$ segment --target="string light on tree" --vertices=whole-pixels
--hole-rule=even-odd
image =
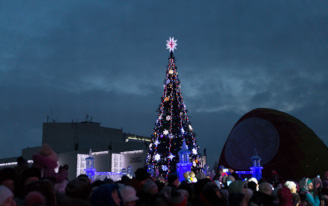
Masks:
[[[182,127],[181,129],[181,133],[184,134],[185,132],[185,131]]]
[[[164,135],[168,135],[169,131],[168,130],[164,130],[163,133]]]
[[[164,171],[168,171],[168,167],[166,165],[162,165],[162,170]]]
[[[174,55],[173,54],[177,47],[177,40],[171,37],[167,41],[166,48],[169,49],[170,55],[164,81],[161,103],[158,110],[158,114],[154,130],[154,135],[152,135],[152,144],[149,148],[148,157],[146,161],[147,166],[150,166],[159,171],[160,175],[166,179],[169,172],[176,172],[176,165],[180,158],[176,158],[184,140],[188,149],[191,153],[189,157],[191,161],[194,160],[194,169],[200,168],[200,164],[195,161],[198,157],[198,147],[196,143],[195,133],[192,129],[188,116],[187,111],[181,91],[181,84],[179,79]]]
[[[154,143],[156,146],[157,148],[158,144],[160,144],[159,140],[158,142],[158,138]]]
[[[175,156],[175,154],[174,156],[171,152],[170,155],[167,157],[172,160]]]
[[[160,160],[161,156],[158,154],[155,155],[155,160],[158,161]]]

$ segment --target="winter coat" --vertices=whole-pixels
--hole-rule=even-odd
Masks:
[[[41,172],[41,177],[49,178],[54,180],[56,184],[57,183],[60,183],[64,181],[68,176],[67,170],[65,169],[61,169],[57,174],[54,169],[58,166],[56,161],[45,156],[40,154],[34,154],[32,157],[34,164],[35,167],[40,168]]]

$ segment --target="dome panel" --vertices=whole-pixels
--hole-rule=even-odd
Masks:
[[[278,132],[275,128],[269,121],[260,118],[252,117],[254,118],[249,118],[243,121],[234,128],[229,136],[229,141],[227,141],[226,146],[225,154],[227,163],[234,168],[239,169],[244,169],[250,167],[250,158],[254,155],[254,151],[261,155],[261,159],[262,164],[265,164],[272,160],[278,150],[280,141]]]
[[[325,160],[328,155],[328,148],[311,129],[298,119],[290,115],[273,109],[259,108],[246,113],[235,125],[231,131],[227,139],[219,160],[219,165],[223,165],[238,170],[249,170],[251,163],[250,157],[254,154],[254,149],[256,149],[258,154],[262,159],[263,173],[263,177],[270,176],[272,170],[276,170],[278,174],[286,178],[299,179],[303,177],[314,177],[317,175],[323,175],[328,168],[328,161]]]

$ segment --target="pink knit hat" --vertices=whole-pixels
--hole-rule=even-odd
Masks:
[[[39,154],[40,154],[47,157],[52,160],[56,161],[56,162],[58,161],[58,157],[56,153],[53,150],[51,146],[47,144],[43,144],[39,152]]]

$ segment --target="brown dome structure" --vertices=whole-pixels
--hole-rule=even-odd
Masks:
[[[311,129],[298,119],[290,115],[273,109],[259,108],[251,111],[244,115],[233,127],[225,144],[220,157],[219,164],[237,170],[248,170],[251,165],[251,158],[254,154],[254,150],[261,158],[263,169],[263,177],[270,177],[272,169],[277,171],[279,175],[285,178],[300,179],[303,177],[314,177],[318,175],[323,175],[328,168],[328,148],[323,142]]]

